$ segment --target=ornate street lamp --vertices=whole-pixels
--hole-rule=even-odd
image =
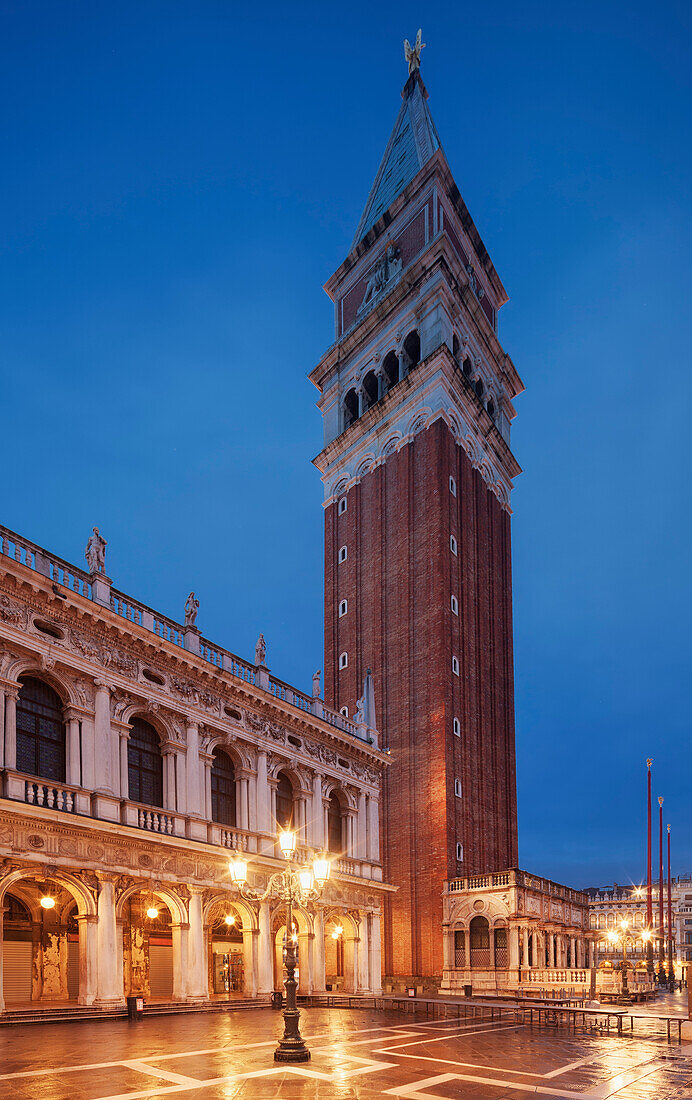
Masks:
[[[285,981],[286,1005],[283,1013],[284,1023],[284,1034],[274,1054],[274,1060],[281,1062],[303,1062],[310,1059],[310,1053],[299,1031],[299,1012],[296,1005],[295,954],[295,939],[292,933],[293,925],[293,902],[304,904],[319,897],[329,876],[330,864],[326,857],[317,857],[310,868],[295,869],[292,862],[296,847],[295,833],[289,829],[279,833],[279,845],[287,864],[286,869],[273,873],[264,892],[250,887],[247,882],[248,863],[244,860],[238,860],[228,863],[231,876],[241,895],[245,900],[264,901],[271,897],[286,903],[286,966],[287,976]]]
[[[631,1004],[631,997],[629,991],[627,969],[628,965],[627,952],[627,942],[636,943],[638,937],[633,932],[628,935],[629,923],[626,919],[620,922],[620,932],[612,930],[607,933],[607,939],[613,947],[621,940],[622,946],[622,960],[619,966],[622,973],[622,989],[619,1004]],[[648,945],[652,935],[650,930],[644,930],[640,936],[642,942]]]

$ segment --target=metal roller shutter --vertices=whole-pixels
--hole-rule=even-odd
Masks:
[[[172,945],[149,945],[150,980],[150,998],[172,998],[173,986],[173,952]]]
[[[31,1001],[32,982],[32,943],[25,941],[3,941],[3,991],[6,1004],[21,1003],[27,1003]]]
[[[68,998],[75,1001],[78,1000],[79,992],[79,944],[78,940],[68,940],[67,973],[67,984]]]

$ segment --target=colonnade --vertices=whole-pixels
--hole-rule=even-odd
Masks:
[[[184,898],[168,887],[155,886],[148,892],[139,883],[122,892],[117,890],[117,875],[98,872],[98,890],[95,897],[65,873],[59,877],[61,888],[73,894],[78,910],[76,917],[79,940],[79,1004],[110,1007],[122,1004],[126,995],[134,991],[124,963],[124,934],[129,927],[126,900],[144,892],[166,905],[171,918],[172,998],[181,1001],[202,1001],[210,998],[209,960],[214,929],[213,907],[239,912],[241,922],[244,994],[251,998],[268,995],[282,986],[283,978],[275,963],[277,939],[285,929],[281,908],[272,910],[268,901],[258,903],[240,902],[234,895],[217,895],[205,905],[205,888],[187,885]],[[352,992],[381,993],[380,911],[343,912],[327,906],[317,906],[307,910],[294,910],[298,933],[299,993],[306,994],[325,991],[327,979],[325,941],[328,921],[340,923],[343,940],[343,989]],[[2,955],[4,898],[19,877],[15,874],[0,884],[0,1011],[4,1010],[2,971]],[[33,880],[23,878],[24,888]]]
[[[93,708],[66,703],[63,709],[66,766],[64,785],[50,778],[45,781],[51,792],[45,805],[66,803],[77,812],[130,825],[142,825],[138,804],[129,801],[128,748],[131,727],[129,721],[135,714],[144,718],[158,733],[163,764],[163,806],[151,808],[157,816],[162,810],[167,819],[162,826],[156,816],[154,830],[208,841],[208,826],[212,821],[212,771],[215,748],[223,749],[232,760],[235,771],[235,823],[229,828],[273,839],[276,833],[276,795],[278,778],[276,758],[270,770],[268,750],[234,735],[231,740],[220,730],[217,737],[209,737],[209,726],[204,727],[206,739],[203,747],[200,723],[185,717],[185,740],[179,740],[175,730],[166,726],[164,719],[135,705],[120,707],[116,690],[101,678],[93,681]],[[335,789],[339,795],[342,820],[342,856],[379,863],[379,797],[376,789],[367,790],[359,783],[335,778],[316,764],[294,761],[287,752],[285,762],[278,766],[290,777],[293,796],[293,822],[300,846],[327,848],[329,795]],[[0,682],[0,769],[5,769],[4,793],[7,798],[31,800],[25,792],[26,779],[17,772],[16,713],[20,683]],[[269,851],[271,847],[253,844],[250,849]],[[41,805],[44,797],[42,790],[35,795]],[[153,828],[148,818],[142,827]],[[65,683],[62,697],[70,693]]]

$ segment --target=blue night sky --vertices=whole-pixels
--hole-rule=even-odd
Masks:
[[[0,344],[2,355],[2,522],[77,565],[94,522],[109,540],[108,565],[116,587],[178,619],[191,587],[202,601],[198,622],[207,637],[249,658],[263,628],[274,673],[305,688],[322,660],[322,517],[320,480],[310,461],[321,447],[320,421],[307,373],[333,338],[333,311],[320,286],[344,258],[397,112],[406,72],[400,41],[424,24],[423,72],[434,118],[454,176],[511,297],[500,315],[500,337],[525,381],[512,446],[523,468],[513,500],[517,740],[521,866],[576,885],[637,879],[645,869],[645,756],[654,757],[654,795],[665,794],[665,819],[673,824],[674,871],[692,870],[692,799],[690,795],[690,337],[684,322],[689,277],[689,4],[628,2],[452,4],[350,3],[343,11],[321,4],[243,6],[218,0],[60,4],[3,0],[0,78],[2,113]]]

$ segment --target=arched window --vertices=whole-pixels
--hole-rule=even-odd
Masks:
[[[355,389],[350,389],[347,393],[344,400],[344,430],[357,420],[359,415],[359,405],[358,396]]]
[[[131,720],[131,730],[128,742],[128,763],[129,797],[134,801],[150,806],[163,807],[163,762],[160,750],[160,741],[156,730],[148,723],[140,718],[136,717]]]
[[[416,366],[420,361],[421,350],[420,339],[417,330],[412,330],[407,336],[404,342],[403,348],[407,371]]]
[[[232,761],[226,752],[220,748],[215,748],[213,752],[213,759],[211,776],[212,820],[219,823],[232,826],[236,825],[235,769]]]
[[[328,850],[331,852],[340,852],[342,849],[342,827],[341,806],[337,794],[333,791],[330,796],[327,812],[328,830]]]
[[[55,691],[44,682],[34,677],[20,677],[21,684],[16,709],[16,754],[17,768],[20,772],[61,783],[66,782],[66,740],[62,701]]]
[[[470,921],[470,964],[473,969],[490,969],[490,953],[489,924],[485,917],[478,915]]]
[[[471,359],[467,356],[463,362],[462,368],[464,375],[468,378],[470,378],[473,372],[473,368]]]
[[[486,407],[488,413],[492,419],[495,419],[495,406],[493,400],[489,399]]]
[[[507,927],[496,927],[494,934],[494,964],[496,969],[505,969],[509,966],[508,955]]]
[[[460,348],[460,342],[458,337],[456,333],[453,333],[452,342],[452,353],[455,359],[457,359],[459,354]]]
[[[364,376],[363,383],[364,409],[368,409],[374,405],[378,399],[378,380],[376,374],[371,371]]]
[[[293,813],[293,788],[290,779],[284,772],[279,772],[278,783],[276,794],[276,815],[278,828],[287,829],[292,827]]]
[[[383,376],[386,390],[397,384],[399,378],[399,361],[394,351],[390,351],[385,357],[383,361]]]
[[[478,397],[482,399],[484,392],[484,384],[482,379],[478,378],[475,384],[475,390]]]

